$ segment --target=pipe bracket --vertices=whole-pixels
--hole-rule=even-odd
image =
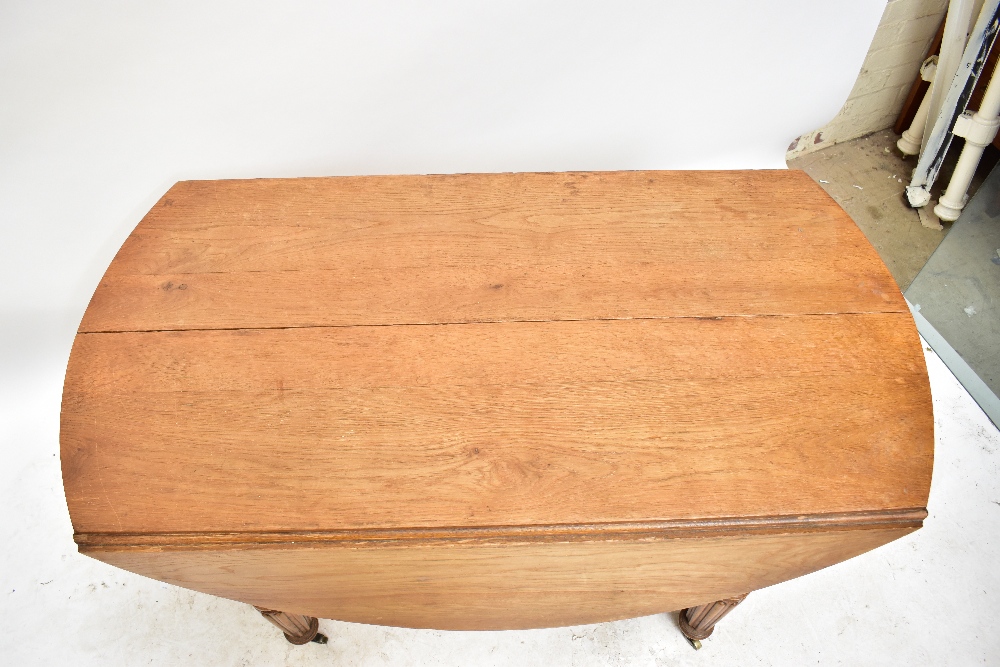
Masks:
[[[967,111],[956,118],[953,130],[954,135],[964,138],[969,143],[979,146],[985,146],[990,144],[996,136],[1000,127],[1000,118],[995,117],[990,119],[985,118],[977,113]]]

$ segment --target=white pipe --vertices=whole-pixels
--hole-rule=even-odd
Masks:
[[[920,104],[912,122],[909,128],[903,132],[897,144],[898,149],[905,155],[916,155],[920,152],[921,146],[921,141],[924,133],[925,125],[929,112],[933,88],[933,84],[926,92]]]
[[[925,147],[934,124],[941,110],[948,88],[948,82],[952,81],[960,65],[967,40],[974,7],[974,0],[951,0],[948,6],[937,68],[937,78],[946,84],[930,88],[931,99],[924,130],[922,134],[921,153]]]
[[[919,153],[921,146],[921,141],[929,111],[938,56],[931,56],[925,60],[921,66],[919,74],[921,79],[932,84],[925,93],[909,128],[903,132],[897,144],[898,149],[905,155],[915,155]]]
[[[953,132],[957,136],[965,138],[965,143],[946,191],[933,211],[941,220],[953,221],[958,218],[968,198],[966,193],[986,147],[994,140],[1000,126],[1000,79],[995,68],[979,109],[973,114],[967,112],[957,119]]]
[[[928,204],[931,199],[930,190],[936,180],[945,156],[953,140],[952,130],[964,108],[963,102],[970,79],[974,82],[981,74],[982,66],[1000,27],[1000,0],[984,0],[983,6],[962,57],[959,70],[949,83],[945,80],[939,63],[935,78],[935,89],[938,93],[947,88],[942,107],[936,118],[932,115],[928,116],[928,124],[934,121],[931,133],[923,138],[924,145],[906,191],[906,196],[911,206],[917,208]],[[933,106],[929,113],[933,115]]]

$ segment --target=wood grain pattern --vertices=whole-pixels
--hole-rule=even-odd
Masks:
[[[125,242],[95,293],[71,352],[64,389],[60,440],[67,501],[81,552],[147,576],[293,614],[404,626],[467,629],[525,628],[602,621],[700,605],[766,586],[848,558],[915,530],[925,518],[934,449],[930,396],[919,338],[899,290],[860,231],[822,190],[801,172],[640,172],[366,177],[177,183]]]
[[[361,327],[223,332],[143,333],[80,336],[66,388],[63,462],[71,511],[79,532],[300,530],[626,521],[920,507],[928,492],[930,448],[915,446],[931,427],[924,370],[911,358],[885,357],[884,350],[913,348],[908,314],[835,317],[688,319],[637,321],[520,323],[423,327]]]
[[[700,644],[695,643],[707,638],[713,633],[715,625],[747,597],[747,593],[737,596],[720,600],[690,608],[686,608],[681,611],[678,618],[678,623],[682,632],[694,645],[696,649],[700,648]]]
[[[685,608],[771,585],[850,558],[908,533],[913,529],[654,540],[598,541],[579,543],[481,545],[477,543],[452,543],[403,546],[299,548],[211,551],[86,551],[107,562],[167,582],[258,605],[323,618],[393,626],[464,630],[512,629],[565,626],[635,617]]]
[[[902,297],[877,255],[844,212],[802,172],[636,172],[372,177],[179,183],[167,193],[126,242],[98,288],[81,325],[82,332],[384,324],[860,312],[907,312]]]

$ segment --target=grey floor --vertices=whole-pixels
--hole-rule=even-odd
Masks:
[[[995,394],[1000,394],[1000,169],[995,169],[970,201],[945,238],[906,291],[906,297],[951,345]]]
[[[938,221],[944,229],[932,229],[922,223],[918,212],[904,203],[904,191],[917,158],[902,156],[895,145],[899,137],[890,130],[885,130],[788,161],[789,168],[803,170],[819,183],[858,225],[878,252],[902,290],[906,290],[951,229],[952,223]],[[957,143],[948,154],[931,194],[936,200],[948,182],[960,149]],[[974,195],[1000,156],[1000,151],[989,148],[969,190],[970,195]]]

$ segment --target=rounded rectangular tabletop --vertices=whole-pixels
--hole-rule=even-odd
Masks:
[[[926,376],[914,327],[898,289],[854,223],[801,172],[618,172],[593,174],[521,174],[186,182],[172,188],[129,238],[97,290],[80,330],[66,384],[63,436],[68,495],[77,532],[247,531],[563,524],[820,513],[922,507],[928,491],[932,435]]]
[[[933,449],[931,401],[919,338],[902,296],[871,246],[847,215],[801,171],[494,174],[181,182],[169,190],[129,237],[102,280],[81,324],[66,374],[61,437],[65,487],[77,541],[85,552],[143,574],[274,608],[333,618],[425,627],[526,627],[606,620],[743,592],[845,559],[920,527],[929,490]],[[646,568],[649,587],[622,597],[633,567]],[[409,582],[392,602],[377,592],[388,579]],[[485,590],[507,601],[487,612],[478,600]],[[290,568],[309,573],[298,583],[281,574]],[[360,561],[380,570],[358,575]]]

